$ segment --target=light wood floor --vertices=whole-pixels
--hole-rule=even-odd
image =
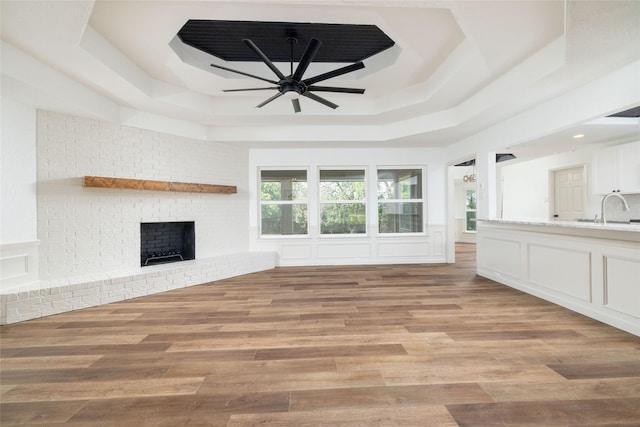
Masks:
[[[559,425],[568,426],[640,425],[640,339],[562,308],[475,275],[474,245],[459,245],[456,265],[412,265],[282,268],[3,327],[1,331],[1,425],[159,426],[204,425],[252,426],[257,425],[474,426]]]

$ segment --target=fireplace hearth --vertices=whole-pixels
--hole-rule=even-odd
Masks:
[[[193,221],[190,222],[165,222],[141,223],[141,255],[140,262],[142,267],[160,264],[176,262],[195,259],[195,225]]]

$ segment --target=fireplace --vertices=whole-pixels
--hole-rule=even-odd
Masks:
[[[195,259],[195,226],[193,221],[189,222],[167,222],[141,223],[141,267],[167,263],[176,262]]]

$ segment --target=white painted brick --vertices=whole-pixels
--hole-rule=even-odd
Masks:
[[[87,289],[82,289],[74,290],[72,293],[72,297],[79,297],[95,295],[97,293],[95,289],[91,288]]]
[[[63,299],[58,299],[54,301],[51,302],[53,308],[57,310],[58,313],[70,311],[73,309],[70,299],[68,297]]]
[[[0,301],[3,308],[7,302],[12,301],[16,301],[19,299],[18,298],[17,294],[10,294],[6,295],[2,294],[4,295],[0,295]]]
[[[66,300],[72,297],[73,295],[71,291],[64,291],[66,292],[61,292],[57,294],[55,300],[57,301],[62,300]]]
[[[92,275],[85,275],[86,282],[67,284],[62,281],[57,281],[60,287],[29,292],[17,292],[10,298],[5,294],[1,300],[0,319],[3,323],[10,323],[116,301],[148,295],[179,287],[190,286],[222,279],[233,275],[251,273],[260,269],[274,268],[274,253],[246,253],[232,256],[224,256],[196,261],[190,261],[184,264],[168,264],[128,276],[124,276],[107,279]],[[209,280],[193,280],[205,277]],[[259,263],[261,268],[255,268]]]
[[[126,298],[124,293],[121,294],[103,295],[100,296],[100,304],[107,304],[115,302],[122,301]]]
[[[64,232],[76,231],[73,238],[47,233],[60,231],[60,223],[40,223],[38,227],[39,235],[46,236],[41,243],[41,270],[47,278],[66,277],[90,271],[104,273],[117,266],[136,267],[139,235],[139,223],[144,218],[155,220],[184,220],[187,216],[198,223],[208,224],[208,228],[219,231],[198,233],[198,256],[207,257],[221,254],[225,251],[246,251],[248,247],[247,214],[248,199],[244,196],[185,194],[87,189],[80,187],[78,177],[91,171],[100,171],[104,175],[227,184],[247,187],[248,151],[244,149],[227,145],[205,142],[118,126],[113,124],[55,113],[40,112],[38,118],[38,178],[73,176],[75,183],[64,181],[54,193],[49,184],[38,195],[39,207],[56,211],[67,227]],[[73,255],[74,262],[67,260],[69,254]],[[49,197],[62,193],[65,197]],[[69,227],[70,220],[78,223]],[[38,218],[48,218],[41,213]],[[96,157],[95,146],[99,147]]]
[[[222,269],[218,263],[195,264],[164,277],[166,272],[148,281],[149,272],[140,273],[139,260],[140,221],[192,220],[196,222],[197,255],[200,260],[222,257],[227,253],[248,253],[248,194],[222,195],[82,188],[80,177],[84,175],[99,175],[232,185],[248,189],[248,150],[230,145],[199,141],[55,112],[39,111],[37,121],[37,170],[38,188],[38,236],[40,240],[40,272],[46,298],[52,305],[45,309],[46,313],[67,311],[81,302],[76,298],[89,297],[91,292],[78,293],[79,289],[93,289],[100,301],[116,299],[199,283],[220,277]],[[20,293],[2,298],[2,322],[36,316],[43,312],[31,307],[43,302],[29,299],[29,294]],[[245,260],[246,265],[228,269],[226,274],[236,274],[254,263]],[[100,281],[98,291],[88,286],[90,282],[119,276],[120,280]],[[17,305],[7,312],[10,301],[26,303],[19,313]],[[131,286],[143,285],[135,290],[122,288],[126,282]],[[136,277],[134,281],[122,279],[123,276]],[[79,281],[87,285],[78,287]]]
[[[84,307],[88,307],[100,305],[102,302],[99,294],[93,294],[89,295],[86,295],[81,298],[82,299],[82,303]]]
[[[42,309],[44,310],[40,311],[40,317],[45,317],[57,314],[59,314],[60,313],[53,308],[48,308],[46,309]]]
[[[81,295],[76,297],[72,297],[68,300],[73,310],[77,310],[82,308],[86,308],[86,307],[83,303]]]

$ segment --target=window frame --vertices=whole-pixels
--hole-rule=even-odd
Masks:
[[[427,229],[427,173],[426,166],[411,165],[391,166],[385,166],[377,165],[375,169],[375,178],[372,184],[375,188],[375,194],[371,197],[375,197],[376,209],[376,232],[378,237],[394,237],[417,236],[425,236]],[[420,174],[421,198],[401,199],[380,199],[379,192],[379,172],[384,170],[419,170]],[[378,213],[381,205],[392,203],[400,204],[405,203],[421,203],[421,207],[420,211],[421,217],[421,231],[395,232],[380,232],[380,219]]]
[[[336,165],[332,166],[322,166],[317,168],[316,180],[317,202],[317,215],[318,221],[317,232],[319,238],[347,238],[368,237],[369,233],[369,198],[369,172],[367,166],[347,166]],[[321,180],[321,171],[359,171],[363,172],[364,197],[360,200],[326,200],[322,199]],[[360,204],[364,205],[364,215],[365,221],[363,233],[322,233],[322,206],[325,204],[351,204],[355,205]]]
[[[309,238],[311,226],[310,221],[310,191],[311,193],[309,167],[259,167],[257,175],[258,211],[258,239],[292,239]],[[283,172],[290,171],[305,172],[307,185],[306,198],[302,200],[287,200],[265,201],[262,198],[262,172],[276,171]],[[263,227],[262,208],[266,205],[302,205],[306,206],[306,232],[303,234],[263,234]]]

